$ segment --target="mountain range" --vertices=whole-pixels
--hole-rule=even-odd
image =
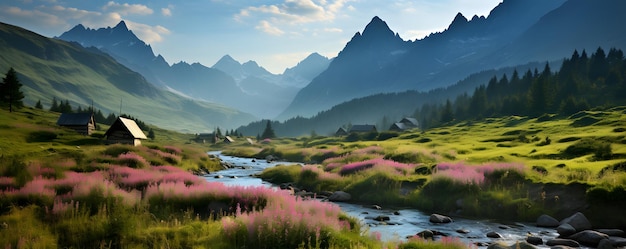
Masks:
[[[422,98],[429,91],[443,98],[453,98],[455,94],[468,93],[478,84],[483,84],[494,75],[510,74],[517,67],[519,72],[550,62],[552,68],[558,68],[562,59],[567,57],[575,50],[595,51],[598,47],[625,49],[626,43],[626,17],[621,13],[626,7],[626,1],[616,0],[504,0],[486,16],[474,16],[469,19],[460,13],[455,16],[447,29],[418,40],[403,40],[382,18],[374,17],[361,32],[355,33],[336,58],[330,59],[314,53],[292,68],[287,69],[281,74],[272,74],[252,60],[242,64],[227,54],[211,67],[196,63],[179,62],[171,65],[161,55],[155,55],[150,46],[136,37],[123,21],[114,27],[91,29],[78,25],[55,39],[49,39],[9,25],[3,25],[0,66],[14,66],[25,78],[28,103],[50,99],[52,95],[69,99],[74,103],[88,104],[90,99],[98,99],[95,106],[114,112],[121,98],[127,107],[142,115],[133,115],[165,128],[176,127],[175,120],[184,120],[190,115],[207,112],[210,117],[187,118],[193,131],[211,126],[234,127],[254,119],[275,117],[278,113],[277,120],[298,120],[300,129],[293,129],[292,135],[306,134],[312,130],[330,130],[351,122],[374,122],[386,115],[410,115],[423,100],[410,102],[410,98]],[[149,106],[159,106],[161,113],[177,113],[178,117],[167,122],[152,113],[142,114],[152,111]],[[310,116],[318,124],[329,124],[334,127],[317,127],[311,123],[303,125]]]
[[[213,67],[208,67],[198,63],[179,62],[170,66],[166,60],[160,55],[155,55],[151,47],[141,40],[122,21],[114,27],[110,27],[95,29],[86,28],[80,24],[62,34],[58,38],[66,41],[77,42],[85,47],[95,47],[109,54],[122,64],[135,71],[140,73],[150,82],[157,86],[181,93],[190,97],[220,104],[253,114],[260,118],[273,118],[286,108],[297,92],[327,67],[329,63],[328,59],[316,53],[312,54],[303,61],[293,68],[285,70],[286,74],[274,75],[253,61],[249,61],[242,64],[228,55],[223,56]]]
[[[621,13],[626,7],[626,2],[618,0],[593,1],[588,0],[505,0],[492,10],[487,17],[474,16],[469,20],[459,12],[447,29],[416,41],[406,41],[393,32],[381,18],[375,16],[362,32],[357,32],[324,72],[319,75],[300,91],[286,110],[277,117],[280,121],[296,116],[309,117],[343,102],[379,93],[400,92],[410,90],[425,91],[449,86],[465,78],[470,74],[486,70],[535,62],[557,61],[569,56],[574,49],[593,51],[599,47],[610,48],[626,48],[626,25],[626,17]]]
[[[157,125],[163,128],[191,133],[211,131],[217,127],[231,127],[255,120],[254,116],[223,105],[196,100],[162,89],[150,83],[140,74],[118,63],[116,59],[93,47],[85,48],[78,44],[45,37],[24,29],[8,24],[0,23],[0,68],[4,70],[12,67],[17,71],[25,97],[25,104],[33,106],[38,101],[49,107],[53,98],[62,101],[66,100],[74,107],[80,106],[84,109],[92,105],[105,113],[114,113],[119,115],[119,111],[137,118],[147,123]]]

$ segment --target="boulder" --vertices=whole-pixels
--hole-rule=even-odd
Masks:
[[[493,243],[488,246],[487,245],[487,249],[509,249],[509,247],[503,244],[499,243]]]
[[[485,235],[489,238],[502,238],[502,235],[496,232],[492,231],[490,232],[489,232]]]
[[[543,243],[543,239],[540,237],[532,236],[528,236],[525,241],[533,245],[542,245]]]
[[[600,241],[597,247],[597,249],[614,249],[617,247],[613,246],[613,245],[611,241],[607,239],[604,239]]]
[[[380,215],[376,217],[375,216],[374,220],[379,221],[389,221],[390,219],[390,217],[385,215]]]
[[[536,225],[539,227],[545,227],[554,228],[559,226],[560,224],[560,222],[556,219],[548,215],[544,214],[537,218]]]
[[[529,243],[525,241],[520,241],[508,247],[511,249],[535,249],[538,247],[536,247],[530,243]]]
[[[591,224],[584,214],[578,212],[573,215],[564,219],[560,222],[561,226],[563,224],[568,224],[572,226],[577,232],[592,229],[592,225]]]
[[[551,249],[575,249],[575,247],[573,247],[562,245],[556,245],[558,246],[553,246],[549,248]]]
[[[569,239],[575,240],[581,244],[590,246],[595,247],[597,247],[599,243],[602,239],[609,239],[609,236],[605,234],[595,231],[589,230],[585,230],[580,232],[579,232],[570,236],[569,235]]]
[[[400,212],[398,211],[394,211],[394,213],[392,214],[396,215],[400,215]]]
[[[453,221],[450,217],[438,214],[432,214],[429,219],[430,222],[435,223],[449,223]]]
[[[577,248],[581,245],[577,242],[573,240],[569,239],[560,239],[556,238],[558,239],[552,239],[547,241],[546,244],[548,246],[562,246],[573,247]]]
[[[331,201],[343,202],[348,201],[351,199],[351,195],[350,194],[343,191],[335,191],[333,194],[328,197],[328,200]]]
[[[426,239],[433,239],[434,237],[434,233],[430,230],[427,229],[417,233],[416,236]]]
[[[466,229],[460,229],[456,230],[456,232],[462,234],[466,234],[470,233],[470,231]]]
[[[611,243],[614,247],[621,248],[626,247],[626,238],[614,237],[612,237],[609,239]]]
[[[569,224],[561,224],[556,228],[557,232],[562,237],[566,237],[574,234],[575,232],[576,234],[576,229]]]
[[[622,237],[624,237],[626,234],[623,230],[619,229],[595,229],[595,231],[597,231],[601,233],[605,234],[609,236]]]
[[[382,207],[378,205],[372,205],[371,208],[374,209],[378,210],[382,210]]]

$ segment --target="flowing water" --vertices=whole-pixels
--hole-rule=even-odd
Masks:
[[[430,213],[424,213],[414,209],[396,209],[377,203],[382,209],[375,209],[370,206],[337,202],[343,211],[351,216],[358,218],[369,232],[379,232],[383,241],[394,240],[403,240],[410,236],[426,229],[439,232],[446,235],[457,237],[468,243],[481,243],[485,245],[492,242],[501,241],[509,245],[517,241],[525,240],[528,234],[542,238],[544,242],[558,236],[554,229],[536,227],[531,224],[511,222],[503,223],[486,220],[477,220],[454,218],[454,222],[445,224],[434,224],[429,221]],[[278,187],[253,176],[269,167],[273,167],[280,164],[292,164],[283,162],[268,162],[264,160],[227,156],[223,155],[218,152],[210,152],[208,153],[217,156],[223,161],[236,167],[212,173],[203,177],[208,181],[219,182],[233,186],[265,186],[271,188]],[[485,235],[490,232],[497,232],[503,237],[499,239],[492,239]],[[388,216],[390,220],[385,222],[378,222],[373,219],[381,215]]]

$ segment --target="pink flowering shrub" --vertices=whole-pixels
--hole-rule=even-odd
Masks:
[[[371,168],[374,166],[374,162],[370,161],[372,160],[366,160],[368,161],[363,161],[350,163],[343,165],[339,171],[339,174],[343,176],[355,173],[359,171],[360,171]]]
[[[404,175],[409,174],[413,172],[416,165],[414,164],[408,164],[396,162],[391,160],[387,160],[382,158],[376,158],[368,160],[359,162],[351,163],[343,165],[339,171],[339,175],[347,175],[352,174],[364,170],[372,168],[381,171],[390,172],[388,173]]]
[[[165,161],[167,163],[176,165],[180,163],[182,159],[179,155],[174,153],[168,152],[164,152],[160,150],[154,149],[149,150],[149,151]]]
[[[16,183],[15,180],[15,178],[13,177],[0,176],[0,190],[6,190],[4,189],[14,188]]]
[[[265,245],[269,248],[290,248],[307,247],[312,248],[318,246],[320,242],[329,240],[330,231],[345,231],[351,229],[349,222],[343,219],[340,214],[340,208],[334,204],[316,201],[305,201],[286,195],[276,195],[264,209],[256,212],[242,213],[238,207],[234,217],[222,217],[222,227],[228,240],[242,242],[248,247],[255,248],[261,245]]]
[[[462,162],[452,163],[445,162],[437,165],[436,170],[432,177],[446,177],[461,183],[481,185],[485,183],[486,177],[498,172],[515,172],[519,174],[523,174],[524,168],[522,164],[512,163],[491,163],[480,165],[469,165]]]
[[[174,146],[164,146],[164,148],[166,152],[178,155],[181,155],[182,154],[182,150],[181,149]]]
[[[123,165],[127,165],[128,167],[135,168],[144,168],[149,166],[149,164],[146,160],[146,159],[139,155],[133,152],[126,152],[128,153],[124,153],[117,156],[118,162],[119,163]]]

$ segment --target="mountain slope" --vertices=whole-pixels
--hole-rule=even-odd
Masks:
[[[118,112],[121,108],[123,112],[160,127],[185,132],[212,131],[216,126],[231,127],[253,120],[253,116],[224,106],[193,100],[158,88],[148,82],[139,74],[118,63],[115,59],[94,48],[84,48],[77,44],[48,38],[9,24],[0,23],[0,70],[7,70],[12,66],[18,73],[23,86],[22,91],[26,94],[25,103],[31,105],[40,99],[44,104],[50,103],[53,97],[62,100],[68,99],[71,104],[86,107],[93,102],[95,107],[105,112]]]
[[[564,57],[563,54],[571,53],[575,49],[579,51],[585,50],[589,53],[594,51],[599,47],[608,48],[624,48],[626,44],[626,25],[622,25],[626,20],[624,13],[626,9],[626,1],[616,0],[593,1],[587,0],[569,0],[559,8],[547,14],[525,32],[521,37],[497,52],[501,56],[493,55],[488,59],[492,60],[500,59],[494,62],[504,65],[509,65],[521,60],[535,61],[560,59]]]
[[[488,18],[475,16],[470,20],[458,13],[446,31],[432,34],[424,39],[411,42],[403,40],[392,32],[383,20],[375,16],[367,26],[362,35],[358,32],[333,61],[327,70],[316,78],[306,87],[301,90],[291,104],[279,117],[281,120],[298,115],[309,116],[329,108],[336,104],[355,98],[383,92],[396,92],[410,90],[424,91],[450,85],[470,74],[499,66],[485,60],[486,56],[491,55],[500,48],[512,42],[547,13],[561,6],[566,0],[506,0],[492,10]],[[530,61],[517,61],[512,64],[523,64]]]
[[[219,60],[213,67],[207,67],[199,63],[178,62],[170,66],[161,55],[155,56],[150,46],[135,36],[122,20],[117,26],[110,28],[89,29],[80,24],[58,37],[63,40],[77,42],[86,47],[93,46],[109,54],[122,64],[141,74],[150,82],[160,87],[173,90],[194,98],[210,101],[221,104],[251,113],[263,118],[273,118],[283,110],[291,101],[299,89],[310,81],[303,82],[304,77],[297,75],[290,77],[272,74],[252,60],[241,64],[228,55]],[[248,77],[252,77],[248,82],[261,82],[251,90],[249,84],[239,84]],[[249,94],[260,89],[264,91],[257,94]],[[269,86],[269,88],[262,88],[262,86]],[[273,89],[278,89],[278,91],[269,91]],[[316,72],[321,72],[325,67]]]

